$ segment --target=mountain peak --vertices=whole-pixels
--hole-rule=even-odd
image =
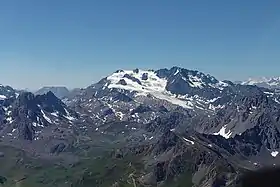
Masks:
[[[41,95],[45,94],[49,92],[51,92],[57,97],[61,99],[68,95],[70,91],[65,87],[63,86],[45,86],[47,87],[43,87],[39,89],[39,90],[35,92],[35,95]]]
[[[173,83],[177,80],[181,79],[183,84],[189,85],[186,87],[193,87],[202,88],[206,86],[218,87],[222,87],[227,85],[225,82],[219,81],[214,77],[210,75],[200,72],[196,70],[190,70],[186,69],[176,66],[168,69],[167,68],[161,69],[155,71],[151,70],[142,70],[138,69],[130,70],[119,70],[106,78],[110,83],[108,84],[115,84],[110,87],[116,87],[125,89],[136,90],[145,90],[145,85],[151,90],[156,89],[157,91],[167,87],[167,84],[171,82]],[[185,92],[181,94],[186,94]],[[157,87],[161,87],[161,89]],[[121,85],[123,86],[116,86]]]
[[[134,94],[138,96],[151,96],[161,100],[164,100],[180,106],[184,108],[193,108],[192,97],[201,97],[209,99],[213,99],[218,94],[225,88],[230,84],[218,80],[214,77],[203,73],[202,72],[185,69],[180,67],[175,66],[169,69],[166,68],[157,70],[143,70],[139,69],[129,70],[120,70],[116,71],[112,74],[95,84],[90,86],[90,88],[95,90],[94,96],[101,97],[109,93],[113,90],[117,91],[116,95],[108,97],[111,98],[115,98],[119,94],[128,93],[129,97],[134,97]]]

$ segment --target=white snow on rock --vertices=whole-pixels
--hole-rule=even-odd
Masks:
[[[191,103],[177,98],[166,91],[165,88],[167,84],[167,80],[162,78],[158,77],[155,72],[151,71],[145,71],[141,70],[140,69],[138,73],[136,73],[130,70],[125,70],[127,71],[122,71],[115,73],[114,73],[106,78],[111,82],[108,87],[109,88],[117,88],[132,91],[136,91],[138,92],[137,96],[150,94],[159,99],[165,100],[173,104],[181,106],[185,108],[189,108],[189,109],[193,108]],[[130,76],[138,79],[141,83],[141,85],[137,82],[123,76],[126,74],[130,75]],[[122,79],[126,81],[127,85],[122,85],[117,83]],[[147,80],[142,80],[143,73],[147,75]]]
[[[152,92],[158,91],[160,92],[164,91],[167,83],[167,80],[159,78],[154,71],[145,71],[141,70],[140,69],[138,73],[136,73],[130,70],[125,70],[127,71],[122,71],[115,73],[114,73],[106,78],[112,83],[107,87],[112,88],[117,88],[134,91],[145,92],[147,93]],[[136,82],[124,77],[125,73],[133,77],[138,79],[141,83],[141,86],[140,84]],[[122,79],[126,80],[127,85],[122,85],[117,83]],[[142,80],[142,78],[143,74],[147,74],[148,78],[147,80]]]
[[[277,156],[279,152],[277,151],[273,151],[272,153],[271,151],[271,156],[276,157]]]
[[[190,86],[195,87],[202,88],[204,85],[202,79],[195,76],[193,76],[189,75],[189,79],[190,81],[189,82],[191,83]]]
[[[166,90],[167,80],[163,78],[158,77],[154,71],[149,71],[141,70],[137,71],[127,70],[123,70],[116,72],[106,78],[111,83],[103,85],[105,86],[103,87],[122,89],[130,91],[136,91],[136,96],[146,96],[150,94],[156,98],[167,101],[175,105],[178,105],[184,108],[190,109],[194,109],[196,104],[199,98],[195,98],[191,96],[185,95],[175,95]],[[197,77],[199,76],[188,75],[188,77],[182,77],[185,81],[189,83],[193,87],[202,88],[206,85],[201,78]],[[217,88],[222,90],[225,87],[229,85],[221,81],[215,84],[209,84],[209,86]],[[204,101],[201,97],[201,103],[208,104],[214,102],[218,97],[208,101]],[[218,106],[216,107],[212,106],[208,109],[213,110],[224,107],[222,106]],[[133,78],[138,80],[131,80],[130,78],[124,77],[126,74]],[[125,81],[125,85],[120,84],[121,79]],[[181,70],[177,70],[173,75],[177,75]],[[143,74],[147,80],[142,80]],[[201,110],[205,108],[200,106]]]
[[[32,122],[32,125],[35,127],[42,127],[43,129],[44,125],[38,124],[40,123]]]
[[[176,75],[180,72],[178,68],[174,74],[175,75]]]
[[[226,125],[222,127],[219,131],[219,132],[213,134],[215,135],[219,135],[227,139],[229,139],[232,134],[233,133],[229,130],[227,133],[226,130]]]
[[[7,98],[5,95],[0,95],[0,100],[3,100]]]
[[[65,115],[64,117],[71,121],[75,120],[75,118],[71,116],[68,110],[66,109],[64,109],[66,113],[66,117]]]
[[[11,117],[6,118],[6,120],[11,124],[13,122],[13,118]]]
[[[125,114],[124,114],[121,112],[117,112],[115,113],[117,117],[121,120],[123,120],[123,118]]]
[[[56,117],[59,117],[57,112],[53,112],[53,113],[50,114],[54,116]]]
[[[190,140],[183,137],[183,139],[187,142],[192,144],[193,146],[194,144],[194,142]]]
[[[41,112],[42,113],[44,118],[48,123],[52,123],[51,119],[47,116],[46,115],[42,109]]]

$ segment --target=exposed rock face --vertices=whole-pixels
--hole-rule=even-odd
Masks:
[[[9,137],[14,138],[18,137],[25,140],[33,140],[38,139],[38,137],[44,128],[50,126],[65,125],[70,123],[74,120],[78,118],[77,113],[68,108],[68,107],[51,92],[49,92],[43,95],[35,95],[29,92],[23,92],[16,98],[9,99],[4,101],[1,108],[2,110],[2,124],[1,122],[2,131],[0,131],[3,137]]]

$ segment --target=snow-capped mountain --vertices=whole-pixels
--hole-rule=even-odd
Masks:
[[[246,85],[256,85],[256,86],[268,88],[273,89],[280,89],[280,77],[276,77],[270,78],[263,77],[261,78],[255,79],[251,78],[248,80],[241,83],[241,84]]]
[[[202,73],[197,71],[193,71],[177,67],[174,67],[170,69],[162,69],[155,71],[151,70],[147,71],[136,69],[132,71],[126,70],[120,70],[107,77],[108,84],[104,85],[110,88],[118,88],[132,91],[136,91],[140,94],[145,94],[150,93],[156,95],[166,94],[169,92],[176,95],[184,95],[188,94],[190,95],[194,95],[193,90],[189,88],[197,89],[216,88],[222,91],[228,84],[224,82],[220,81],[209,75],[206,75]]]
[[[219,81],[213,77],[197,71],[193,71],[177,67],[174,67],[170,69],[162,69],[155,71],[151,70],[147,71],[137,69],[133,70],[120,70],[101,80],[99,83],[92,85],[92,88],[96,90],[95,96],[104,95],[105,90],[112,91],[128,92],[133,97],[145,97],[149,96],[157,99],[162,100],[181,107],[191,109],[211,104],[229,84],[225,82]]]
[[[152,70],[119,70],[96,83],[82,90],[69,98],[64,100],[69,106],[73,107],[85,116],[85,121],[92,120],[105,123],[105,122],[118,120],[123,121],[132,121],[144,123],[148,123],[153,120],[158,116],[171,111],[179,111],[183,113],[194,113],[194,111],[212,112],[220,108],[224,107],[215,101],[225,92],[229,86],[233,84],[229,81],[225,82],[218,80],[212,76],[196,71],[189,70],[177,67],[169,69],[161,69],[156,71]]]
[[[76,97],[72,98],[67,102],[70,106],[74,107],[90,119],[84,119],[85,121],[92,120],[104,123],[117,120],[124,121],[133,121],[147,124],[166,113],[179,111],[192,119],[189,123],[195,125],[198,132],[222,136],[227,139],[243,133],[248,129],[253,127],[257,123],[252,123],[252,117],[262,111],[258,109],[268,106],[279,108],[279,103],[278,98],[273,93],[266,89],[248,85],[242,85],[234,84],[229,81],[219,81],[215,77],[196,71],[175,67],[170,69],[150,70],[119,70],[98,82],[81,91]],[[225,120],[221,115],[226,115]],[[273,111],[267,110],[268,113]]]

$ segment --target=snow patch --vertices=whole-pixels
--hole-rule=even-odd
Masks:
[[[140,96],[144,95],[145,96],[150,93],[150,94],[159,99],[165,100],[173,104],[181,106],[185,108],[193,108],[191,103],[177,98],[166,91],[165,88],[167,84],[167,80],[162,78],[158,77],[155,72],[151,71],[147,71],[139,70],[139,73],[135,73],[132,71],[127,70],[121,72],[115,73],[110,76],[106,77],[108,78],[106,79],[112,83],[107,87],[110,88],[117,88],[131,91],[135,91],[139,92],[135,96]],[[123,76],[126,74],[138,79],[141,83],[141,86],[139,83],[125,77]],[[121,79],[124,79],[128,85],[124,85],[118,84]],[[143,74],[147,74],[148,78],[147,80],[142,80],[142,76]]]
[[[115,113],[117,117],[121,120],[123,120],[124,114],[121,112],[117,112]]]
[[[203,88],[204,86],[202,79],[196,76],[189,75],[190,86],[193,87]]]
[[[71,116],[67,109],[64,108],[65,112],[66,112],[66,116],[63,116],[66,118],[71,121],[75,120],[75,118]]]
[[[35,127],[42,127],[43,129],[44,125],[38,124],[40,123],[32,122],[32,125]]]
[[[183,137],[183,139],[187,142],[192,144],[193,146],[194,144],[194,142],[190,140]]]
[[[54,116],[56,117],[60,117],[58,115],[58,112],[54,112],[50,114]]]
[[[6,118],[6,120],[11,124],[13,122],[13,118],[11,117]]]
[[[277,156],[279,152],[277,151],[273,151],[272,153],[271,151],[271,156],[276,157]]]
[[[41,112],[42,113],[44,118],[48,123],[52,123],[51,119],[47,116],[46,115],[42,109]]]
[[[174,74],[175,75],[176,75],[180,72],[178,68]]]
[[[213,134],[215,135],[219,135],[227,139],[229,139],[232,134],[233,133],[229,130],[227,133],[226,130],[226,125],[222,127],[219,131],[219,132]]]
[[[0,95],[0,100],[5,100],[7,97],[4,95]]]

